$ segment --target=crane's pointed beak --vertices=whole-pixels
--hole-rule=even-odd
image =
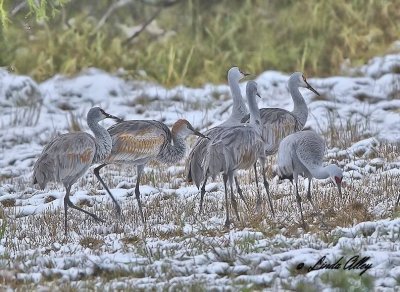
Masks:
[[[308,89],[313,92],[319,96],[321,95],[307,82],[306,81],[307,86],[307,90]]]
[[[120,118],[107,113],[105,113],[107,118],[113,119],[117,121],[117,122],[121,122],[124,120]]]
[[[258,91],[256,95],[260,98],[262,98],[260,94],[259,95]]]
[[[205,138],[210,140],[210,138],[204,135],[198,131],[194,130],[192,130],[194,135],[201,137],[201,138]]]

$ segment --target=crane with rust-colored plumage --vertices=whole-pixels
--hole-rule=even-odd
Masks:
[[[81,177],[82,177],[92,164],[102,162],[111,152],[111,148],[112,144],[111,137],[107,130],[99,125],[98,122],[104,119],[109,118],[120,121],[120,119],[107,113],[102,109],[98,107],[92,107],[87,114],[87,124],[94,134],[94,137],[85,132],[69,133],[61,135],[51,140],[44,149],[34,165],[33,172],[33,183],[38,184],[43,190],[49,181],[61,182],[65,186],[66,192],[64,199],[64,222],[65,234],[67,234],[67,210],[68,206],[89,215],[97,221],[105,222],[94,214],[74,205],[69,198],[71,186]],[[119,205],[115,199],[110,193],[111,198],[115,204],[118,213],[120,214],[121,210]]]
[[[193,134],[203,138],[207,137],[195,130],[189,122],[184,119],[179,119],[173,126],[171,132],[166,125],[158,121],[152,120],[129,120],[118,123],[109,128],[108,131],[112,139],[112,148],[110,156],[106,159],[104,163],[94,169],[94,173],[99,180],[110,195],[111,193],[99,174],[100,169],[109,164],[125,164],[136,165],[137,169],[137,176],[135,190],[135,194],[142,222],[144,223],[145,220],[140,199],[140,193],[139,186],[144,167],[149,161],[154,161],[166,164],[176,163],[184,158],[186,150],[186,144],[185,140],[188,135]]]

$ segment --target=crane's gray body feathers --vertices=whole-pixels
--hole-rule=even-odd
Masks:
[[[203,158],[203,162],[204,168],[211,177],[215,178],[220,173],[227,174],[232,173],[234,174],[236,170],[243,169],[247,169],[254,165],[259,157],[263,155],[263,151],[264,143],[257,128],[250,125],[240,125],[231,127],[219,132],[212,140],[209,144],[207,148],[206,154]]]
[[[277,171],[279,176],[282,178],[287,178],[294,175],[301,175],[308,178],[316,177],[315,171],[321,167],[325,150],[325,142],[318,134],[310,130],[305,131],[301,131],[290,135],[283,139],[279,146],[278,157],[278,167]]]
[[[38,183],[43,190],[49,181],[61,182],[65,185],[71,185],[80,177],[84,174],[93,162],[95,156],[96,142],[92,136],[86,133],[70,133],[61,135],[53,140],[45,147],[34,166],[34,183]]]
[[[289,90],[293,101],[294,107],[291,112],[280,108],[264,108],[260,109],[262,128],[262,135],[265,142],[265,152],[267,156],[273,155],[278,151],[279,145],[283,138],[291,134],[302,130],[307,122],[308,116],[308,108],[304,99],[299,90],[299,79],[302,74],[299,72],[295,72],[290,76],[288,84]],[[241,121],[246,122],[249,120],[249,114]]]
[[[307,118],[307,116],[305,120],[295,116],[292,112],[279,108],[261,108],[260,112],[262,127],[262,136],[265,143],[265,153],[267,156],[275,154],[277,151],[280,143],[283,138],[291,134],[303,130]],[[248,121],[250,116],[248,115],[243,119],[244,123]]]

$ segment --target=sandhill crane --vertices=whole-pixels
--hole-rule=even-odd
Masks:
[[[321,179],[325,179],[329,177],[337,187],[341,197],[341,184],[343,176],[343,171],[336,164],[331,164],[324,167],[322,165],[323,158],[325,150],[325,140],[312,130],[307,130],[294,133],[284,138],[281,142],[278,149],[277,172],[280,178],[283,179],[287,178],[295,182],[295,193],[297,202],[300,212],[303,225],[305,227],[301,204],[301,198],[298,192],[298,176],[301,175],[304,177],[308,178],[308,186],[307,197],[315,211],[316,209],[311,198],[311,178]]]
[[[112,139],[112,147],[111,154],[104,163],[94,169],[94,173],[107,191],[111,195],[110,191],[99,175],[99,170],[108,164],[132,164],[137,166],[137,176],[135,190],[135,194],[138,204],[140,214],[143,224],[145,221],[140,198],[139,184],[144,167],[149,161],[156,161],[161,163],[170,164],[178,162],[185,157],[186,147],[185,139],[189,134],[193,134],[203,138],[207,137],[195,130],[187,120],[179,119],[173,126],[171,132],[166,125],[158,121],[144,120],[131,120],[118,123],[110,127],[108,131]]]
[[[240,169],[247,169],[254,165],[257,159],[263,159],[264,153],[264,142],[261,135],[260,115],[255,95],[258,95],[256,82],[249,81],[246,87],[246,91],[250,113],[250,123],[226,128],[212,139],[207,148],[207,153],[203,161],[204,169],[203,171],[214,178],[222,171],[225,191],[225,199],[226,217],[225,226],[229,227],[230,223],[229,216],[229,207],[227,185],[227,181],[229,181],[231,192],[231,198],[234,199],[233,190],[233,179],[236,171]],[[232,199],[232,204],[239,221],[240,220],[236,202]]]
[[[316,94],[320,95],[307,81],[303,73],[301,72],[294,72],[290,77],[288,81],[288,86],[294,105],[293,111],[289,111],[279,108],[264,108],[260,109],[260,113],[262,126],[262,135],[266,145],[264,147],[266,156],[274,155],[277,151],[280,143],[283,138],[291,134],[302,130],[307,122],[308,114],[308,108],[302,95],[299,90],[299,87],[307,88]],[[264,185],[268,195],[270,206],[272,206],[272,202],[270,198],[269,189],[269,185],[265,174],[265,170],[263,169],[262,173]],[[243,120],[243,122],[247,121],[250,117],[246,116]],[[274,215],[274,211],[272,208],[272,212]]]
[[[242,118],[249,113],[242,97],[239,85],[239,81],[249,74],[243,72],[236,66],[229,69],[227,74],[228,82],[231,91],[233,102],[233,106],[231,114],[227,120],[216,127],[212,128],[204,133],[211,139],[223,131],[228,127],[239,125]],[[200,208],[200,214],[202,210],[205,191],[205,187],[207,180],[207,176],[204,172],[201,163],[206,153],[208,145],[210,140],[199,138],[192,148],[186,162],[186,177],[189,182],[195,181],[194,182],[198,189],[203,181],[201,189]],[[239,195],[244,199],[237,179],[235,176],[235,181]]]
[[[92,164],[103,161],[111,152],[112,142],[111,137],[107,130],[99,125],[98,122],[104,119],[109,118],[120,121],[120,119],[107,113],[102,109],[98,107],[92,107],[87,114],[87,124],[94,134],[94,137],[85,132],[69,133],[61,135],[51,140],[44,149],[34,165],[33,172],[33,184],[38,183],[43,190],[49,181],[62,182],[66,190],[66,194],[64,198],[64,220],[65,234],[67,234],[67,210],[68,206],[85,213],[98,221],[105,222],[94,214],[75,206],[69,199],[71,187],[88,169]],[[120,214],[120,206],[111,194],[110,195],[115,204],[118,213]]]

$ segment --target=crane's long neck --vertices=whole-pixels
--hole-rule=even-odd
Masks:
[[[293,80],[289,84],[289,91],[292,97],[294,103],[294,107],[292,112],[296,117],[300,124],[301,124],[303,128],[306,122],[307,122],[308,114],[308,108],[306,103],[304,99],[299,90],[299,88],[296,84],[295,85]]]
[[[248,96],[248,100],[250,115],[250,124],[254,125],[260,128],[261,130],[261,123],[260,112],[257,104],[256,97],[255,95],[251,96]]]
[[[173,133],[172,136],[172,143],[168,143],[165,147],[160,153],[157,157],[157,161],[167,164],[173,164],[178,162],[184,158],[186,151],[186,149],[185,136],[180,134],[181,133]]]
[[[96,148],[96,152],[94,157],[93,162],[94,163],[100,162],[109,156],[111,152],[112,146],[112,140],[110,135],[108,131],[104,128],[98,124],[98,122],[92,120],[88,120],[88,125],[94,134],[95,138]]]
[[[325,179],[329,177],[328,168],[328,166],[322,167],[324,166],[314,166],[316,167],[309,168],[309,170],[312,176],[317,179]]]
[[[242,118],[249,113],[248,112],[248,111],[245,104],[240,90],[239,83],[238,81],[234,80],[230,79],[228,79],[233,101],[233,106],[231,114],[229,118],[222,124],[229,124],[231,125],[240,123]]]

